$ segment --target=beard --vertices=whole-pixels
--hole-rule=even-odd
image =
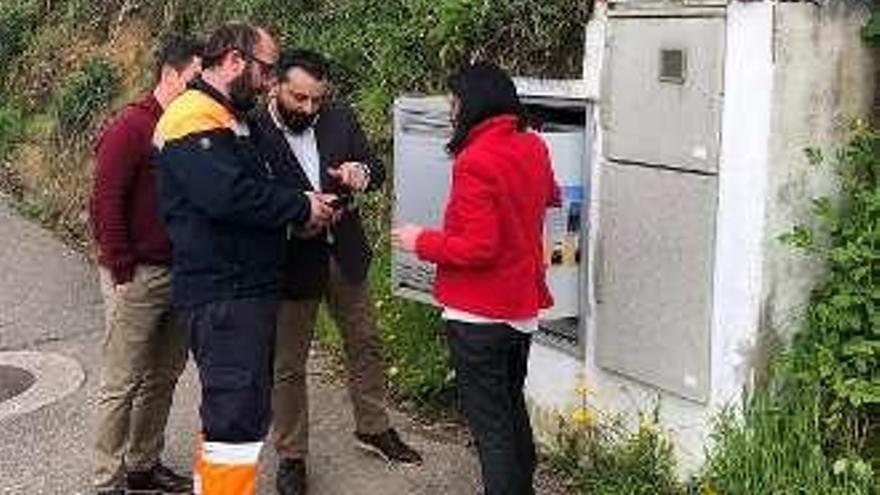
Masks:
[[[279,102],[277,109],[279,116],[287,128],[292,132],[296,134],[300,134],[304,132],[314,125],[317,114],[310,114],[294,110],[287,109]]]
[[[256,106],[259,91],[252,82],[247,70],[231,82],[229,91],[231,104],[240,112],[245,113],[250,112]]]

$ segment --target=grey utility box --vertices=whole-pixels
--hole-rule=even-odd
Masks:
[[[711,334],[715,231],[724,75],[725,23],[724,8],[698,8],[647,9],[638,7],[613,11],[609,17],[602,102],[607,162],[603,164],[595,284],[597,308],[596,362],[603,367],[701,403],[710,398]]]

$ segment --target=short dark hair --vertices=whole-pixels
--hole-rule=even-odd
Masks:
[[[261,28],[246,23],[229,23],[217,29],[210,37],[205,46],[202,63],[203,69],[209,69],[220,65],[224,57],[232,50],[240,50],[252,56],[259,41]]]
[[[195,57],[201,57],[203,50],[203,46],[197,39],[186,36],[172,35],[164,39],[155,53],[154,59],[155,63],[155,75],[157,80],[161,78],[161,74],[164,67],[168,66],[180,72],[188,67]]]
[[[454,155],[458,154],[463,148],[471,131],[483,121],[496,116],[510,114],[519,118],[518,127],[521,131],[526,128],[526,119],[524,109],[520,101],[514,82],[504,70],[490,62],[478,62],[466,66],[448,78],[447,85],[450,92],[458,98],[460,105],[454,132],[447,146],[447,150]]]
[[[276,66],[276,75],[279,80],[286,80],[290,70],[294,68],[300,68],[305,71],[317,80],[323,81],[329,77],[330,73],[330,65],[328,61],[324,56],[317,52],[305,49],[291,49],[283,52],[279,58],[279,62]]]

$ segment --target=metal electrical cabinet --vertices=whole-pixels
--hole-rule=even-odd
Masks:
[[[706,402],[710,392],[710,346],[715,232],[725,40],[724,8],[671,12],[634,8],[615,12],[609,18],[602,100],[606,158],[601,175],[601,204],[595,280],[597,308],[596,354],[598,365],[695,401]]]
[[[410,222],[428,226],[440,225],[449,189],[452,161],[444,147],[453,133],[449,122],[449,103],[446,97],[401,97],[396,101],[394,109],[394,214],[395,224]],[[393,254],[392,285],[397,295],[426,303],[434,303],[432,291],[435,274],[434,265],[420,261],[414,254],[397,250]]]
[[[541,315],[542,339],[581,357],[585,351],[582,314],[585,307],[585,261],[589,196],[590,159],[587,150],[591,148],[593,136],[589,107],[580,82],[518,79],[517,86],[529,116],[531,126],[542,134],[549,148],[558,182],[563,186],[563,208],[549,209],[545,235],[549,284],[557,305]],[[395,168],[395,224],[410,222],[430,226],[440,225],[450,185],[452,161],[444,148],[451,135],[448,99],[441,97],[405,97],[397,99],[394,110],[395,134],[394,154]],[[399,296],[433,304],[432,289],[435,272],[434,266],[419,260],[412,254],[395,250],[393,254],[392,282],[395,293]]]

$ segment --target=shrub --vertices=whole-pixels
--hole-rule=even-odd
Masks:
[[[821,259],[828,271],[812,293],[802,330],[795,337],[791,349],[785,356],[787,371],[804,386],[819,386],[823,394],[823,426],[829,431],[825,441],[842,450],[859,446],[865,439],[865,433],[877,427],[880,416],[880,286],[880,189],[877,184],[880,173],[880,134],[859,123],[847,145],[836,154],[833,166],[839,178],[839,197],[814,199],[813,214],[817,223],[814,227],[799,225],[783,237],[785,241]],[[816,166],[824,162],[821,152],[809,151]]]
[[[66,0],[63,7],[65,20],[69,24],[86,29],[95,30],[106,28],[107,22],[114,11],[120,7],[123,2],[114,0]]]
[[[489,58],[525,75],[539,75],[543,77],[580,76],[583,27],[592,15],[593,2],[581,0],[550,0],[539,2],[523,0],[445,0],[431,3],[434,7],[430,18],[436,19],[428,38],[448,69],[474,57]]]
[[[54,110],[59,129],[63,137],[73,137],[76,133],[86,131],[97,116],[108,109],[113,98],[118,90],[119,80],[115,66],[107,60],[102,58],[91,58],[85,62],[80,70],[75,73],[64,85],[56,96],[54,104]]]
[[[10,63],[24,48],[29,34],[35,26],[39,18],[38,2],[31,0],[4,0],[0,5],[0,42],[0,71],[6,72]]]
[[[773,389],[760,391],[744,405],[741,415],[729,410],[719,418],[714,435],[714,444],[706,469],[706,474],[702,483],[707,491],[723,494],[786,495],[812,494],[819,495],[861,495],[878,494],[870,465],[853,453],[837,458],[830,457],[823,447],[822,424],[824,420],[823,395],[817,387],[802,388],[789,383]]]
[[[0,106],[0,162],[4,159],[12,149],[17,141],[21,136],[24,131],[23,118],[20,112],[14,109]]]

